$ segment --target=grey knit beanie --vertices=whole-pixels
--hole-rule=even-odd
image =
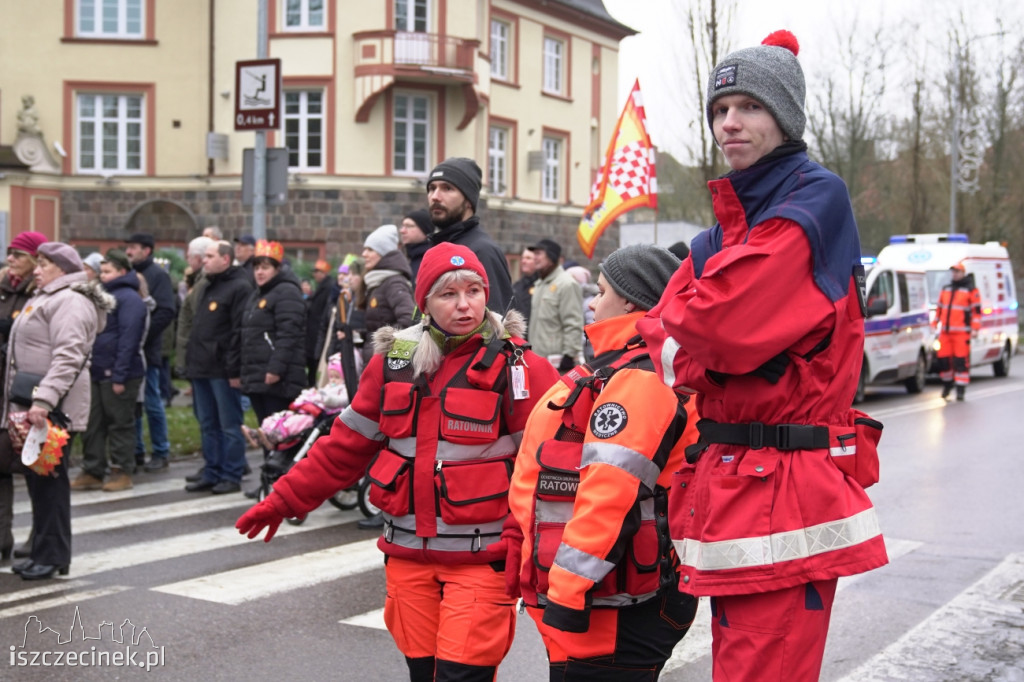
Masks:
[[[441,180],[445,181],[459,189],[471,205],[475,214],[480,193],[482,178],[482,171],[474,160],[466,157],[452,157],[438,164],[431,172],[427,180],[427,187],[429,193],[431,182]]]
[[[94,273],[98,274],[100,270],[100,266],[104,259],[102,254],[98,252],[91,252],[89,255],[82,259],[83,265],[89,267]]]
[[[730,54],[712,70],[707,87],[706,112],[709,125],[714,133],[712,105],[717,98],[733,94],[745,94],[761,102],[771,113],[783,132],[790,140],[797,141],[802,139],[806,121],[804,110],[805,96],[805,83],[803,71],[796,57],[800,48],[794,35],[787,31],[776,31],[768,36],[760,46],[742,49]]]
[[[670,279],[680,264],[680,260],[663,247],[652,244],[634,244],[617,249],[600,264],[600,269],[615,292],[644,310],[650,310],[657,304]]]
[[[372,232],[364,241],[364,247],[369,248],[382,256],[398,249],[399,235],[397,226],[393,224],[387,224],[379,227]]]

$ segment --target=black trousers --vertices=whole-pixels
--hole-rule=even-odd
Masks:
[[[50,475],[42,476],[30,470],[26,474],[26,482],[32,506],[33,529],[32,562],[39,564],[65,566],[70,564],[71,556],[71,516],[70,483],[68,473],[68,463],[74,434],[64,447],[62,459]]]
[[[293,399],[269,393],[252,393],[247,395],[257,419],[260,423],[269,415],[282,410],[288,409]]]

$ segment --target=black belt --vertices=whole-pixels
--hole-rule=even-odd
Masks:
[[[702,419],[696,424],[702,441],[709,444],[714,443],[746,446],[754,450],[766,447],[782,450],[820,449],[829,447],[829,432],[827,427],[797,424],[782,424],[772,425],[759,422],[743,423],[719,423],[706,419]]]

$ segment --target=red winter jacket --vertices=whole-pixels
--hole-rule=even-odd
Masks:
[[[795,182],[796,189],[782,197],[772,191],[770,183],[783,184],[788,177],[767,167],[756,168],[760,183],[770,185],[758,206],[745,206],[741,173],[708,183],[721,227],[721,247],[705,260],[700,278],[695,275],[693,257],[686,259],[669,283],[659,305],[638,324],[664,381],[678,390],[697,393],[700,417],[722,423],[795,424],[838,427],[853,423],[852,403],[862,356],[863,320],[852,276],[847,284],[848,296],[829,297],[816,282],[808,229],[778,213],[800,206],[809,190],[820,200],[821,186],[807,189],[808,182]],[[836,449],[783,450],[713,443],[694,465],[684,466],[673,482],[669,501],[672,536],[683,566],[680,589],[696,595],[732,595],[776,590],[810,581],[854,574],[884,565],[888,560],[875,512],[863,488],[832,461]],[[749,373],[784,351],[790,362],[777,383]],[[801,168],[836,195],[833,207],[847,193],[837,177],[832,181],[806,160]],[[817,225],[826,240],[839,239],[840,220]],[[776,214],[748,225],[747,219],[776,201]]]
[[[506,559],[505,545],[497,542],[508,513],[508,488],[515,456],[527,418],[535,403],[559,377],[548,361],[526,349],[524,356],[529,397],[517,400],[499,384],[496,391],[472,386],[473,382],[484,383],[505,374],[509,359],[500,354],[484,378],[467,370],[486,354],[485,340],[478,332],[446,353],[439,369],[420,383],[412,382],[409,362],[416,344],[403,332],[392,338],[393,329],[378,330],[377,348],[387,347],[385,354],[375,354],[361,376],[359,387],[349,407],[337,418],[329,435],[318,440],[304,458],[276,483],[269,499],[284,516],[307,514],[334,493],[355,483],[365,472],[371,481],[371,500],[384,511],[385,527],[377,546],[386,554],[419,561],[453,564],[483,564]],[[506,341],[520,347],[526,342],[514,335]]]

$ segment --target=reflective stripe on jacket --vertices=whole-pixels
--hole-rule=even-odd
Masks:
[[[935,329],[941,333],[970,333],[981,328],[980,294],[977,289],[972,286],[965,286],[955,282],[946,286],[941,290],[936,310]]]

